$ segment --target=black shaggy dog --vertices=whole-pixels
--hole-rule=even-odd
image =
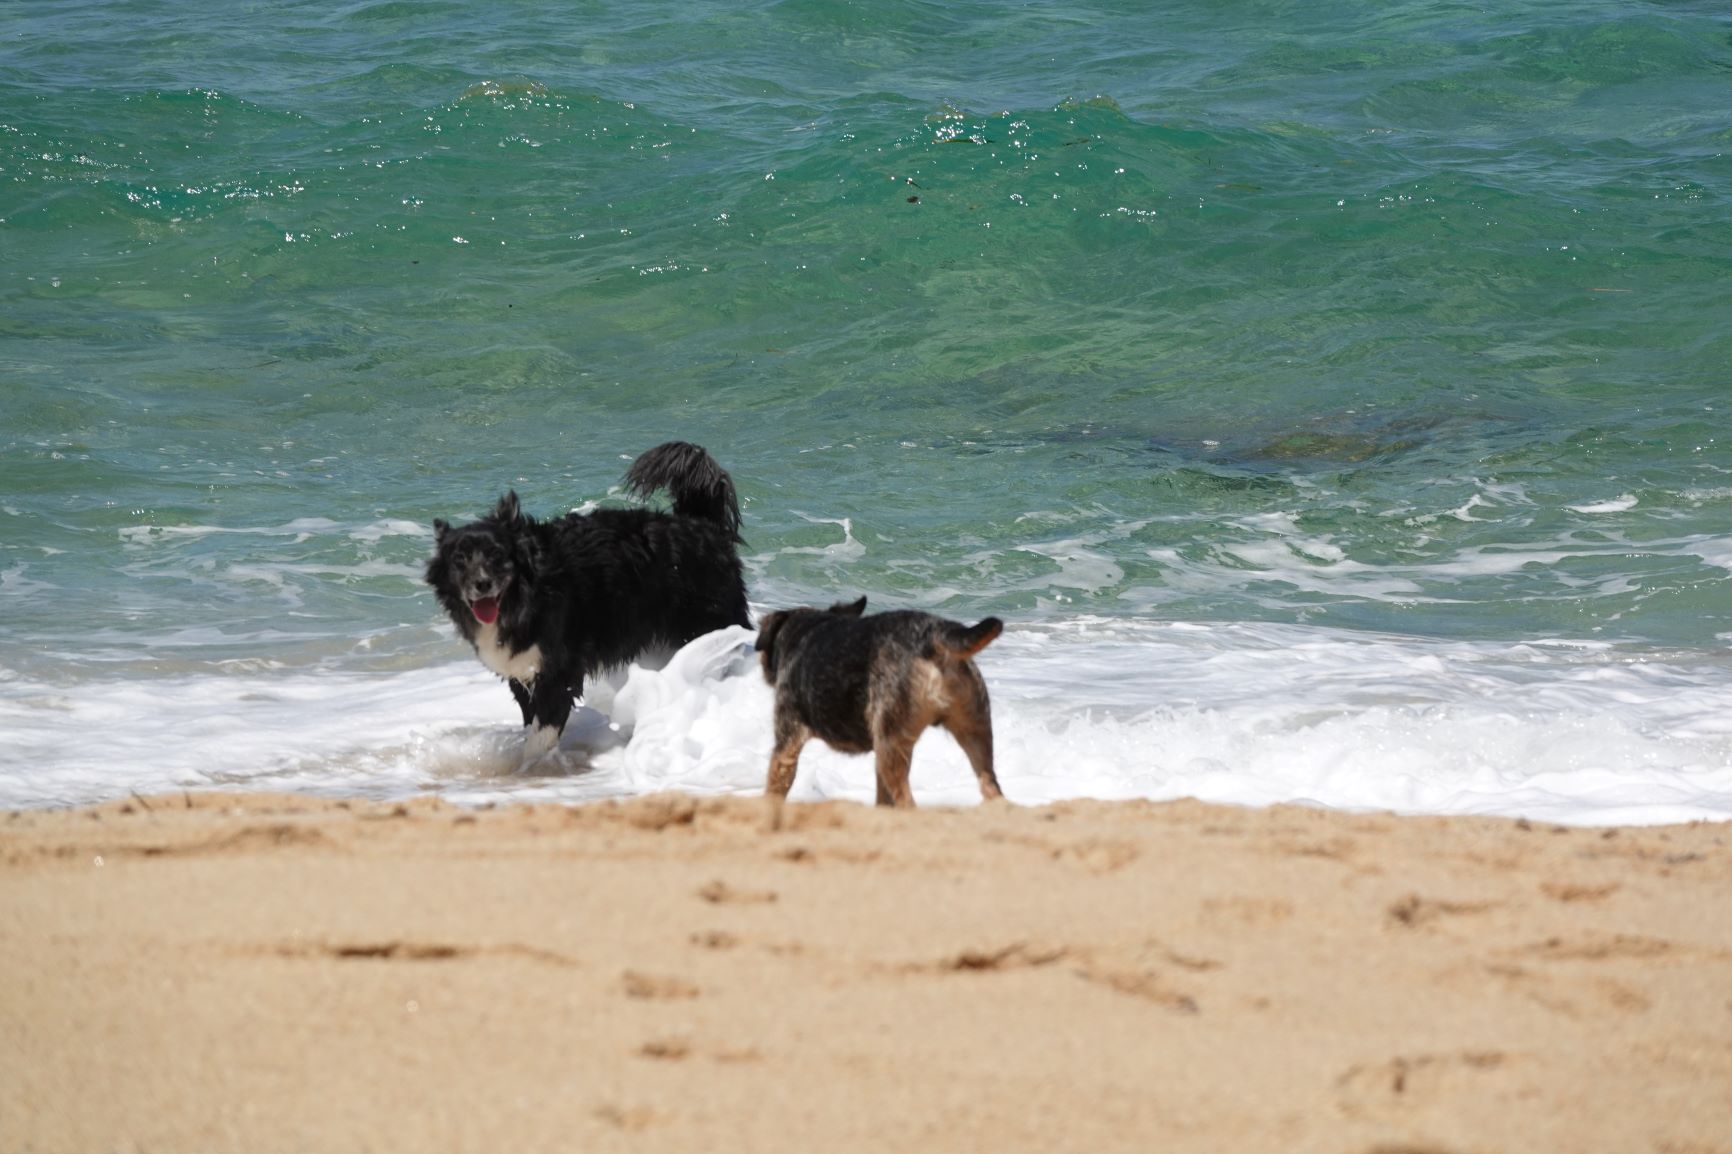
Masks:
[[[814,735],[841,752],[876,752],[877,805],[914,806],[909,777],[913,747],[927,727],[944,726],[964,750],[977,777],[984,801],[1003,797],[994,769],[990,704],[987,687],[972,657],[1001,634],[1003,622],[991,616],[971,626],[922,612],[904,610],[864,616],[865,597],[824,610],[806,607],[772,612],[762,619],[756,644],[765,680],[775,688],[774,745],[765,790],[778,812],[794,781],[801,748]]]
[[[457,628],[487,667],[507,679],[526,726],[535,726],[525,745],[525,762],[554,747],[588,675],[628,663],[648,650],[679,647],[702,634],[731,625],[750,626],[741,567],[736,550],[741,515],[731,477],[705,450],[694,444],[669,441],[642,454],[625,473],[625,489],[642,497],[666,489],[673,501],[672,513],[643,508],[601,509],[539,521],[521,512],[516,492],[507,492],[490,515],[462,526],[435,519],[435,551],[426,568],[426,579]]]

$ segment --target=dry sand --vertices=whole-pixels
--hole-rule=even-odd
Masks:
[[[1509,822],[1131,802],[893,813],[840,803],[794,806],[782,831],[766,832],[762,801],[656,797],[619,805],[464,810],[427,800],[399,806],[266,795],[149,798],[72,812],[0,813],[0,1149],[10,1152],[349,1151],[1315,1151],[1398,1154],[1486,1151],[1705,1154],[1732,1148],[1732,826],[1598,830]]]

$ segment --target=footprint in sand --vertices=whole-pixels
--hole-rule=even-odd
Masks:
[[[596,1118],[625,1132],[640,1132],[667,1121],[665,1117],[646,1106],[624,1107],[612,1104],[605,1104],[593,1110]]]
[[[1336,1103],[1343,1113],[1351,1117],[1394,1120],[1409,1112],[1453,1099],[1465,1102],[1479,1100],[1492,1088],[1494,1078],[1508,1078],[1510,1069],[1520,1064],[1517,1057],[1497,1051],[1473,1051],[1450,1054],[1427,1054],[1394,1057],[1386,1061],[1354,1065],[1341,1074],[1336,1081]]]
[[[1613,934],[1609,935],[1588,935],[1576,938],[1552,937],[1525,947],[1521,952],[1526,955],[1548,960],[1573,961],[1594,961],[1628,959],[1650,959],[1679,953],[1680,947],[1666,940],[1637,935]]]
[[[1481,914],[1497,908],[1501,903],[1489,901],[1463,902],[1423,898],[1415,892],[1403,897],[1388,907],[1388,916],[1397,925],[1410,928],[1422,926],[1448,916],[1459,916]]]
[[[960,972],[985,972],[1044,966],[1062,959],[1068,952],[1062,947],[1039,947],[1020,942],[996,949],[967,949],[941,961],[931,968],[941,971]]]
[[[431,962],[467,961],[491,958],[521,959],[567,967],[578,965],[574,959],[550,950],[518,943],[468,945],[388,939],[375,941],[326,942],[285,942],[248,951],[268,953],[291,959],[333,959],[343,961]]]
[[[1207,924],[1234,926],[1258,926],[1285,922],[1291,919],[1295,911],[1293,905],[1286,900],[1243,896],[1204,899],[1200,908],[1200,920]]]
[[[1180,1014],[1196,1014],[1200,1012],[1199,1004],[1193,996],[1172,986],[1157,972],[1150,970],[1134,970],[1090,966],[1079,970],[1080,976],[1091,982],[1103,985],[1116,992],[1149,1002],[1164,1009]]]
[[[762,1054],[755,1047],[733,1048],[728,1047],[709,1049],[703,1052],[690,1040],[682,1037],[667,1037],[648,1040],[637,1049],[638,1056],[655,1061],[679,1062],[694,1057],[706,1057],[712,1061],[723,1064],[737,1064],[762,1061]]]
[[[1541,884],[1540,890],[1546,896],[1562,903],[1595,902],[1605,900],[1621,888],[1621,883],[1615,882],[1598,885],[1547,882]]]
[[[647,974],[637,971],[628,970],[622,975],[621,986],[627,997],[644,1000],[682,1000],[698,998],[701,991],[696,984],[679,977]]]
[[[715,904],[764,904],[776,902],[778,898],[776,891],[737,889],[718,879],[707,884],[697,891],[697,896],[703,900]]]
[[[1651,1000],[1642,991],[1628,984],[1604,977],[1586,978],[1534,970],[1512,964],[1488,964],[1475,970],[1464,970],[1453,975],[1454,980],[1480,986],[1488,975],[1502,990],[1526,999],[1550,1011],[1572,1019],[1593,1018],[1612,1012],[1622,1014],[1643,1013],[1651,1007]]]

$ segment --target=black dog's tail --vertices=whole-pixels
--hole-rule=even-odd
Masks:
[[[730,475],[700,445],[684,442],[667,442],[644,452],[628,469],[624,481],[627,490],[641,497],[648,497],[659,490],[668,491],[676,514],[717,521],[732,538],[738,542],[741,518],[737,496]]]
[[[999,636],[1003,628],[1003,622],[995,617],[988,617],[973,626],[967,626],[957,622],[945,622],[935,640],[937,646],[949,656],[960,659],[971,658]]]

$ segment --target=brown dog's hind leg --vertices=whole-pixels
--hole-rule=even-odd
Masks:
[[[946,725],[966,754],[977,778],[984,802],[1002,798],[1003,794],[995,774],[993,759],[993,740],[989,722],[981,726],[965,725],[953,721]]]
[[[913,742],[898,734],[881,736],[875,743],[877,786],[877,804],[912,809],[915,805],[909,782]]]
[[[773,831],[781,829],[786,798],[795,780],[800,752],[810,735],[808,729],[778,710],[775,727],[775,745],[770,759],[765,792],[770,807],[767,828]]]
[[[805,726],[778,715],[775,730],[775,745],[770,760],[766,786],[766,795],[778,801],[785,798],[790,791],[795,779],[800,753],[810,735]]]
[[[983,680],[971,663],[960,671],[965,676],[958,678],[965,684],[956,686],[951,707],[940,723],[952,734],[967,756],[978,781],[984,802],[1004,797],[994,770],[994,750],[990,705]]]

